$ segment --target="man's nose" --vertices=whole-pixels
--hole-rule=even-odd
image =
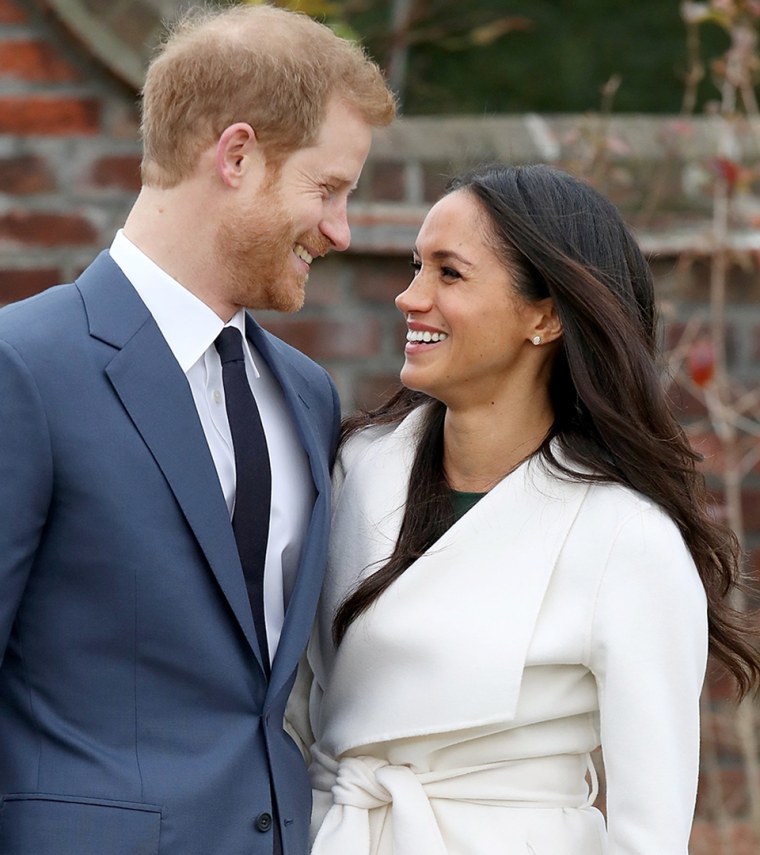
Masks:
[[[323,220],[321,228],[322,233],[329,239],[333,247],[339,251],[344,251],[349,247],[351,236],[347,215],[347,209],[345,203],[330,212]]]

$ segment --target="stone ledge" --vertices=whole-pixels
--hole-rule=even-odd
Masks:
[[[738,117],[731,121],[715,116],[694,116],[631,114],[605,116],[597,114],[528,114],[517,115],[422,117],[402,117],[391,125],[376,132],[369,161],[415,159],[422,162],[449,161],[453,163],[482,162],[491,159],[505,160],[512,163],[555,162],[568,155],[568,150],[582,143],[590,143],[603,137],[610,141],[607,148],[609,155],[621,159],[658,160],[675,150],[690,158],[721,154],[739,159],[760,157],[760,118]]]
[[[410,252],[429,206],[380,203],[351,202],[349,208],[349,219],[352,237],[349,253],[357,254],[402,255]],[[760,229],[736,229],[729,232],[724,241],[718,241],[711,221],[707,219],[667,229],[633,229],[643,251],[647,254],[676,255],[687,253],[698,255],[712,255],[721,244],[724,249],[732,251],[760,251]]]

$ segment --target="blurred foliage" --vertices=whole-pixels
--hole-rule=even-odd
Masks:
[[[606,83],[615,76],[619,81],[614,104],[615,112],[672,113],[680,111],[690,59],[687,55],[686,30],[678,0],[640,0],[626,5],[605,0],[472,0],[468,4],[455,0],[276,0],[275,5],[299,9],[328,24],[341,35],[360,39],[376,59],[387,69],[398,51],[406,52],[403,83],[394,82],[402,90],[403,110],[407,115],[452,113],[579,112],[598,109]],[[716,19],[700,27],[700,48],[711,57],[726,51],[730,39],[725,30]],[[718,96],[711,77],[705,74],[695,92],[697,110]]]
[[[344,3],[339,0],[217,0],[217,5],[223,5],[227,6],[240,4],[259,5],[272,5],[288,9],[300,11],[325,24],[341,37],[356,41],[363,41],[362,36],[352,28],[348,22],[343,9]]]

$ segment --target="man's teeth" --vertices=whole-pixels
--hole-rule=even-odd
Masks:
[[[414,330],[408,330],[406,337],[408,342],[426,342],[424,343],[444,341],[448,336],[446,333]]]
[[[294,248],[294,251],[296,255],[310,265],[313,261],[313,257],[302,246],[297,244]]]

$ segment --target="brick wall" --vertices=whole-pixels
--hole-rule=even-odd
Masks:
[[[41,0],[0,0],[0,303],[19,299],[58,281],[72,279],[110,240],[131,206],[139,186],[138,114],[135,93],[107,73],[63,28]],[[313,268],[305,309],[296,316],[261,316],[265,324],[324,363],[336,378],[346,409],[371,403],[396,377],[401,358],[402,328],[392,299],[408,282],[410,249],[427,206],[439,196],[448,175],[474,162],[499,158],[513,162],[552,160],[577,171],[583,164],[583,147],[595,131],[590,117],[407,118],[378,135],[351,209],[353,240],[350,252],[319,261]],[[648,220],[639,224],[642,244],[657,256],[653,262],[661,295],[676,329],[706,305],[708,272],[703,250],[709,225],[702,198],[685,198],[681,181]],[[642,209],[640,182],[663,158],[662,136],[669,119],[617,118],[605,132],[636,153],[610,162],[604,189],[635,219]],[[755,271],[737,263],[730,279],[731,370],[745,382],[757,382],[760,351],[760,281]],[[715,146],[716,131],[709,122],[695,122],[687,144],[708,151]],[[760,240],[747,231],[736,234],[737,245],[760,250]],[[616,181],[615,170],[626,173]]]
[[[0,303],[19,299],[58,281],[72,279],[108,241],[129,208],[139,185],[138,121],[135,96],[95,66],[40,5],[30,2],[0,0]]]
[[[331,256],[314,264],[304,311],[290,317],[264,313],[262,323],[327,366],[336,380],[346,409],[371,404],[396,383],[405,333],[392,299],[409,282],[409,253],[426,207],[439,195],[447,176],[470,163],[498,158],[514,162],[548,160],[589,175],[631,216],[645,249],[650,251],[666,321],[665,340],[674,344],[696,314],[706,312],[709,298],[710,208],[686,161],[708,163],[720,130],[712,119],[693,121],[687,130],[679,119],[641,117],[620,118],[509,116],[405,119],[379,134],[351,208],[353,243],[349,253]],[[139,186],[138,116],[135,93],[105,72],[47,10],[43,0],[0,0],[0,304],[15,301],[60,281],[70,281],[110,241],[131,206]],[[729,367],[733,376],[749,390],[757,386],[760,375],[760,278],[756,272],[760,242],[753,229],[753,198],[748,197],[749,213],[730,237],[737,254],[730,264],[728,321]],[[747,783],[720,680],[713,679],[704,719],[722,759],[723,801],[730,801],[735,824],[728,833],[737,840],[731,855],[758,852],[746,822]],[[720,854],[710,782],[702,782],[694,855]],[[743,496],[748,546],[755,551],[753,567],[760,567],[760,471],[747,477]],[[676,394],[684,422],[693,424],[706,414],[700,396],[683,390]],[[709,427],[699,433],[699,447],[708,453],[707,471],[720,469],[720,446]],[[752,164],[758,160],[750,128],[737,135],[741,158]]]

